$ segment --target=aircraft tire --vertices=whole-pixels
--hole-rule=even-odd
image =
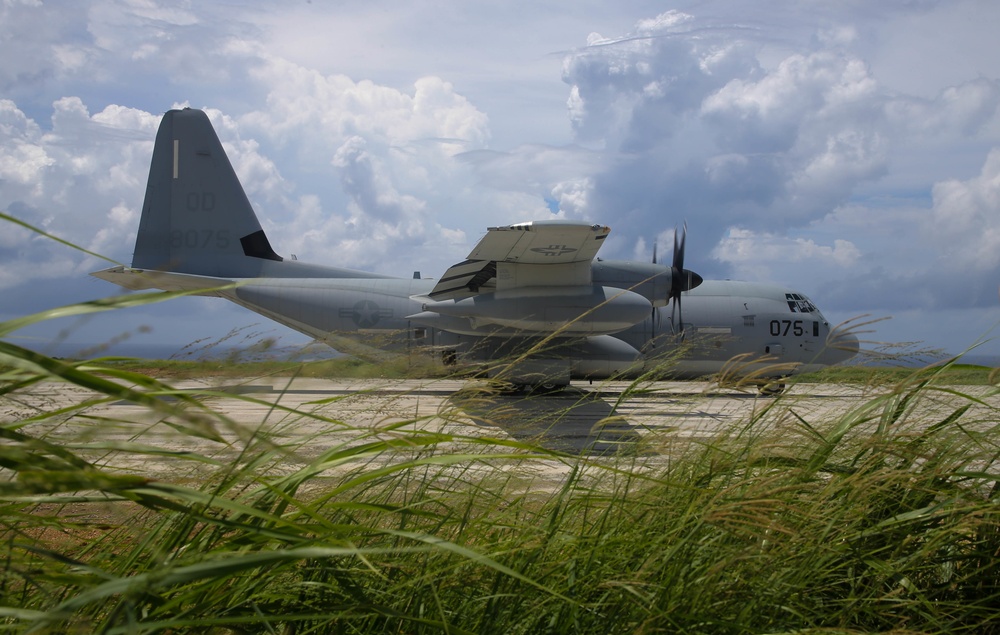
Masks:
[[[786,384],[782,381],[774,381],[760,386],[759,391],[760,395],[766,397],[775,397],[779,396],[785,392],[787,388]]]

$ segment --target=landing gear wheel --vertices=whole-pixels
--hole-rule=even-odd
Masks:
[[[490,380],[489,383],[490,389],[498,395],[507,396],[517,395],[523,393],[525,389],[525,385],[502,381]]]
[[[775,381],[760,386],[759,391],[762,397],[776,397],[782,394],[786,391],[786,384],[782,381]]]

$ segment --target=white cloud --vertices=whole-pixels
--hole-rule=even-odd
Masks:
[[[775,71],[756,81],[735,78],[703,101],[700,114],[705,118],[721,149],[743,154],[764,152],[775,154],[783,170],[772,175],[780,179],[789,203],[782,211],[790,217],[816,218],[858,183],[878,177],[885,172],[888,157],[886,135],[882,130],[880,104],[875,82],[860,60],[824,51],[807,55],[792,55],[781,62]],[[796,213],[795,206],[804,212]]]
[[[588,178],[562,180],[551,188],[551,195],[558,205],[558,209],[568,218],[574,218],[583,219],[588,218],[587,212],[590,208],[589,201],[589,194],[593,186],[592,181]],[[591,220],[599,221],[601,219],[593,218]]]
[[[217,109],[210,108],[206,111],[229,159],[251,201],[256,203],[265,202],[264,209],[272,205],[277,206],[287,205],[287,196],[293,191],[293,186],[286,181],[276,164],[264,154],[258,141],[252,138],[247,138],[240,125],[232,116],[225,114]]]
[[[65,98],[54,103],[50,129],[45,131],[8,101],[0,102],[0,181],[5,185],[0,191],[0,205],[18,218],[76,244],[105,251],[112,257],[127,258],[131,250],[157,118],[147,113],[120,107],[111,107],[91,116],[79,98]],[[1,284],[12,286],[26,281],[66,275],[87,259],[80,253],[33,234],[28,234],[25,241],[6,246],[20,256],[11,260]]]
[[[832,48],[801,52],[791,51],[766,66],[760,61],[770,42],[757,31],[730,26],[706,26],[693,17],[670,14],[639,26],[632,35],[570,54],[564,67],[564,81],[570,84],[570,108],[580,140],[603,148],[607,156],[600,171],[586,175],[596,184],[591,201],[598,209],[625,208],[640,227],[661,224],[664,210],[677,210],[691,221],[721,227],[737,223],[755,229],[802,226],[827,214],[861,185],[876,180],[887,172],[892,148],[892,133],[883,110],[885,98],[863,60],[842,49],[851,37],[825,38]],[[656,38],[643,29],[656,24]]]
[[[4,25],[0,43],[0,55],[5,62],[0,67],[0,93],[10,97],[15,90],[26,84],[30,85],[48,81],[54,78],[65,78],[68,72],[80,69],[82,60],[89,59],[89,47],[75,42],[71,44],[66,42],[68,34],[76,32],[80,24],[86,24],[86,3],[65,3],[59,7],[37,1],[10,2],[5,0],[0,6],[0,24]]]
[[[702,115],[719,117],[722,121],[731,120],[769,128],[780,124],[795,126],[808,117],[824,118],[832,112],[868,99],[875,93],[875,83],[860,60],[845,57],[830,51],[822,51],[806,55],[794,54],[782,61],[775,71],[768,73],[757,82],[740,77],[734,78],[719,90],[707,96],[702,105]]]
[[[933,211],[925,228],[928,239],[946,250],[949,262],[947,268],[963,275],[973,272],[989,272],[997,276],[997,282],[1000,282],[1000,220],[1000,147],[989,152],[979,176],[963,181],[953,179],[935,184],[933,190]]]
[[[353,223],[359,223],[369,220],[389,225],[399,225],[419,214],[424,206],[415,197],[401,195],[386,176],[380,162],[368,152],[363,138],[351,137],[337,150],[332,163],[341,171],[341,182],[352,203],[351,215]]]
[[[4,134],[6,143],[0,153],[0,179],[14,183],[20,186],[28,186],[32,194],[36,196],[40,194],[39,188],[41,175],[44,169],[54,163],[54,159],[48,155],[42,146],[31,142],[31,135],[22,133]]]
[[[269,87],[266,110],[258,110],[243,117],[246,122],[285,142],[331,143],[336,147],[347,138],[357,135],[386,146],[403,145],[426,139],[441,139],[440,149],[446,153],[483,147],[489,138],[487,117],[456,92],[451,84],[436,77],[424,77],[414,83],[412,95],[368,81],[357,82],[343,75],[326,75],[265,54],[260,56],[261,63],[253,72],[254,79]]]
[[[907,134],[942,136],[970,136],[991,128],[991,138],[998,139],[998,108],[1000,104],[1000,80],[983,77],[943,88],[932,100],[913,96],[896,96],[886,103],[886,112],[891,122]]]
[[[770,233],[753,231],[732,226],[711,254],[715,257],[730,264],[741,273],[741,277],[757,280],[774,280],[777,273],[779,278],[784,269],[804,264],[816,269],[832,267],[845,271],[856,264],[861,257],[861,253],[853,243],[847,240],[835,239],[832,245],[821,245],[810,239],[792,238]]]
[[[490,136],[488,119],[447,82],[435,77],[424,77],[413,83],[412,94],[366,80],[355,81],[345,75],[326,75],[246,46],[239,53],[255,59],[251,76],[268,90],[265,104],[238,117],[241,126],[292,160],[291,169],[316,176],[299,181],[297,187],[315,188],[323,199],[318,210],[316,198],[304,207],[288,198],[275,202],[263,215],[273,225],[272,243],[293,245],[307,256],[318,256],[337,265],[393,271],[388,255],[405,262],[404,255],[424,251],[416,260],[435,273],[450,264],[447,254],[480,214],[485,216],[490,205],[485,195],[478,196],[477,207],[462,209],[456,203],[475,195],[464,163],[456,161],[457,153],[484,148]],[[326,220],[312,224],[303,239],[303,216],[315,219],[317,213]],[[436,251],[427,247],[435,245],[447,247]]]

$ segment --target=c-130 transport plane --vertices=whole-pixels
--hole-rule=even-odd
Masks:
[[[467,258],[449,268],[440,279],[401,278],[283,259],[272,248],[205,112],[187,108],[165,113],[156,136],[145,198],[131,267],[117,266],[91,274],[131,290],[153,289],[191,291],[222,297],[350,354],[370,358],[419,350],[431,351],[446,364],[473,365],[514,386],[566,385],[574,378],[600,379],[663,367],[664,374],[676,377],[699,377],[733,370],[777,379],[848,360],[858,352],[858,339],[850,333],[834,330],[806,295],[778,286],[737,281],[707,281],[683,267],[684,241],[675,239],[672,265],[603,260],[595,257],[610,230],[607,226],[567,220],[536,221],[489,229]]]

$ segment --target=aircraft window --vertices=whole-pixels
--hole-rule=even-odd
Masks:
[[[813,313],[817,312],[817,309],[807,297],[796,293],[786,293],[785,295],[790,311],[794,313]]]

